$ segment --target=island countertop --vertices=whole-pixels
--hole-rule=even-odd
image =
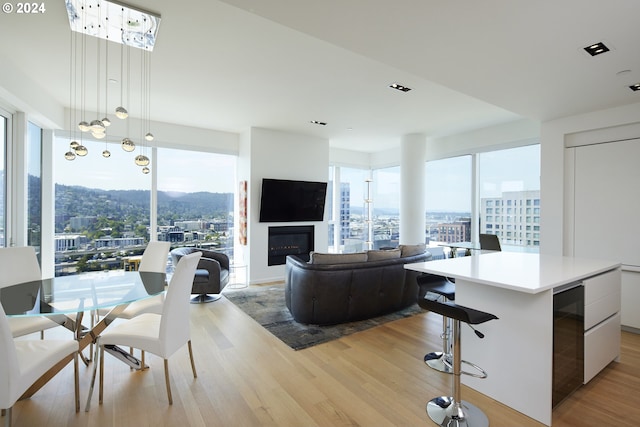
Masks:
[[[405,264],[406,269],[459,279],[471,280],[477,283],[534,294],[565,285],[620,267],[621,263],[606,260],[535,254],[531,253],[501,252],[491,252],[478,255],[417,263]]]

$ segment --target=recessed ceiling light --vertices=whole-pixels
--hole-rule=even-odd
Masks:
[[[609,51],[610,50],[603,42],[599,42],[591,45],[584,48],[584,50],[592,56],[595,56]]]
[[[315,120],[311,120],[310,123],[319,125],[324,126],[325,126],[328,124],[325,122]]]
[[[628,87],[633,91],[640,91],[640,83],[635,83],[637,84],[631,85]]]
[[[388,86],[388,87],[394,89],[404,92],[407,92],[411,90],[411,88],[405,86],[398,83],[393,83]]]

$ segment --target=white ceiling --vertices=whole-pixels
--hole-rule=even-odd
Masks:
[[[253,126],[313,135],[329,139],[333,147],[372,152],[396,147],[403,135],[414,133],[441,136],[522,118],[542,121],[640,101],[640,92],[633,92],[626,86],[640,82],[640,3],[636,0],[306,0],[241,0],[207,1],[131,0],[129,4],[158,13],[162,18],[152,59],[152,119],[197,127],[238,132]],[[43,90],[63,105],[69,106],[70,31],[63,0],[45,1],[46,13],[34,15],[1,14],[0,19],[0,72],[19,72],[38,82]],[[612,51],[592,58],[581,48],[603,40]],[[414,89],[404,94],[386,87],[394,81]],[[119,97],[119,84],[108,95],[114,107]],[[109,48],[112,62],[119,58],[119,48]],[[110,77],[120,79],[118,65],[110,68]],[[310,120],[328,122],[326,126],[311,125]]]

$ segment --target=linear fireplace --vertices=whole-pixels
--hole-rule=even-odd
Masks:
[[[297,255],[308,262],[309,258],[309,253],[314,250],[314,225],[308,226],[290,226],[268,227],[268,266],[285,264],[287,255]]]

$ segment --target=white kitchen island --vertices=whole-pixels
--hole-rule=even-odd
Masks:
[[[488,372],[486,380],[463,375],[462,383],[550,427],[552,416],[553,350],[553,301],[554,289],[580,282],[585,286],[585,372],[584,381],[586,382],[609,363],[619,357],[620,341],[620,264],[609,261],[525,253],[493,252],[472,256],[404,265],[408,269],[447,277],[455,278],[457,304],[492,313],[500,319],[477,326],[485,335],[484,339],[477,338],[470,328],[462,325],[462,358],[478,365]]]

